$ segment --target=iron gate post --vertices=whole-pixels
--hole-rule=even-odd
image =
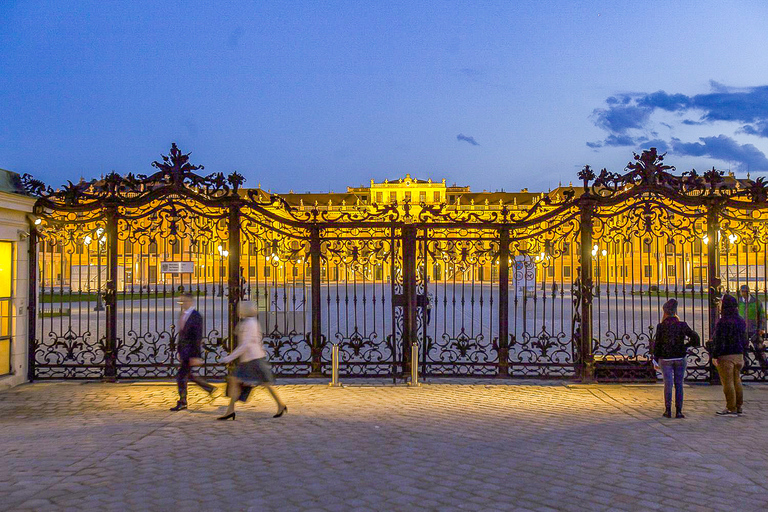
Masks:
[[[35,377],[36,328],[37,310],[37,267],[38,263],[37,246],[37,231],[34,225],[31,223],[28,245],[28,301],[27,305],[28,319],[27,334],[28,340],[27,351],[27,380],[32,382]]]
[[[709,203],[707,213],[707,250],[708,264],[707,268],[708,286],[708,308],[709,336],[712,340],[718,318],[718,305],[720,298],[719,257],[719,223],[718,208],[716,203]],[[719,384],[719,380],[714,363],[710,355],[709,368],[709,380],[710,384]]]
[[[105,358],[105,380],[113,382],[117,379],[118,374],[117,361],[117,287],[118,273],[117,269],[118,261],[118,237],[117,233],[118,215],[117,208],[111,207],[106,210],[107,214],[106,229],[107,257],[107,277],[105,285],[104,300],[106,308],[106,335]],[[97,249],[101,242],[97,239]],[[98,257],[101,258],[99,250]]]
[[[579,377],[582,382],[593,382],[595,371],[594,365],[592,317],[592,301],[593,297],[592,282],[593,264],[592,266],[593,222],[594,201],[586,200],[581,202],[580,223],[580,288],[579,293],[581,320],[579,327],[579,356],[578,360],[579,368]]]
[[[310,233],[311,296],[311,306],[312,310],[311,323],[311,365],[310,376],[314,377],[318,377],[322,375],[321,358],[322,354],[321,337],[321,283],[321,249],[320,230],[316,227],[312,227]]]
[[[408,375],[412,363],[418,365],[418,361],[414,362],[410,361],[411,357],[411,345],[418,342],[416,327],[417,306],[416,297],[416,227],[411,224],[403,225],[402,231],[403,279],[403,290],[405,297],[404,303],[402,352],[403,362],[403,379]]]
[[[236,347],[236,327],[238,319],[238,306],[242,292],[240,284],[241,274],[240,262],[241,250],[240,204],[236,203],[230,203],[228,213],[228,324],[228,342],[227,351],[231,352]]]
[[[500,245],[498,254],[499,260],[499,308],[498,312],[499,332],[498,350],[499,362],[499,368],[498,377],[509,377],[509,360],[508,356],[509,350],[508,344],[509,340],[509,284],[510,236],[509,229],[505,227],[500,229],[499,238]]]

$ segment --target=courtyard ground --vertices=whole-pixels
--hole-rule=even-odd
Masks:
[[[346,387],[330,388],[322,381],[283,380],[277,388],[289,406],[287,416],[273,420],[275,407],[264,390],[257,390],[250,402],[239,407],[236,422],[215,421],[227,402],[224,397],[212,400],[196,387],[190,387],[190,410],[176,413],[167,410],[175,401],[175,387],[172,382],[98,383],[35,383],[0,392],[0,509],[5,510],[315,510],[319,511],[372,510],[768,510],[768,385],[750,384],[745,389],[745,415],[734,419],[714,416],[725,405],[719,386],[686,385],[686,420],[662,419],[661,385],[583,385],[561,382],[436,380],[414,389],[380,381],[348,381]]]

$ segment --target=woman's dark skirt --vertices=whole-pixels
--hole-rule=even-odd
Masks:
[[[271,371],[271,368],[266,358],[258,358],[242,363],[238,363],[235,370],[234,376],[242,382],[242,389],[238,400],[245,402],[250,394],[253,387],[263,384],[274,384],[274,377]]]

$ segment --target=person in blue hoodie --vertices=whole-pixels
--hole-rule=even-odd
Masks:
[[[721,302],[721,315],[715,327],[715,331],[712,340],[712,349],[710,355],[715,364],[722,383],[726,401],[726,408],[716,414],[725,417],[732,417],[742,414],[743,394],[740,371],[744,364],[743,354],[748,344],[746,322],[739,314],[738,300],[730,295],[724,295]]]
[[[662,321],[656,327],[652,352],[662,371],[664,386],[665,411],[662,417],[671,418],[672,387],[675,387],[675,398],[676,418],[686,418],[682,412],[684,395],[683,386],[687,363],[687,351],[689,347],[695,347],[700,345],[700,336],[689,327],[687,323],[680,321],[677,315],[678,301],[670,298],[663,306],[663,314]]]

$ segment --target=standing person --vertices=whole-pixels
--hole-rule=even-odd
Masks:
[[[721,315],[716,325],[712,343],[711,357],[717,368],[722,383],[726,401],[726,409],[716,412],[721,416],[734,416],[742,413],[743,395],[740,372],[744,362],[743,353],[747,343],[746,321],[740,316],[737,299],[730,295],[724,295],[721,302]]]
[[[768,362],[766,360],[762,338],[765,331],[765,315],[763,306],[760,300],[756,296],[751,294],[749,286],[745,284],[740,287],[740,293],[738,301],[739,315],[745,320],[747,333],[748,344],[744,354],[745,358],[744,370],[749,370],[747,357],[750,344],[760,366],[764,369],[768,369]]]
[[[193,367],[203,364],[201,347],[202,337],[202,316],[195,309],[192,294],[187,292],[180,296],[178,303],[181,307],[181,315],[179,321],[179,328],[177,340],[177,348],[180,365],[177,375],[177,381],[179,397],[176,406],[169,410],[174,411],[179,411],[187,408],[187,384],[190,379],[204,389],[209,395],[213,396],[216,388],[194,372]]]
[[[274,379],[263,345],[261,328],[257,319],[257,309],[252,302],[240,302],[238,306],[238,313],[240,320],[237,327],[238,341],[238,347],[229,355],[221,359],[224,364],[239,358],[234,376],[228,376],[228,385],[230,402],[225,414],[217,419],[221,420],[236,419],[235,404],[237,400],[246,401],[248,393],[241,394],[242,385],[251,386],[264,385],[276,403],[278,408],[274,418],[280,417],[287,411],[287,407],[282,401],[273,386]]]
[[[677,311],[678,301],[670,298],[663,306],[663,314],[662,321],[657,326],[654,339],[653,356],[661,368],[664,384],[665,411],[662,415],[667,418],[671,418],[671,404],[673,383],[675,390],[675,398],[676,418],[686,418],[682,412],[683,404],[683,385],[687,363],[687,348],[699,346],[701,337],[677,317]]]

